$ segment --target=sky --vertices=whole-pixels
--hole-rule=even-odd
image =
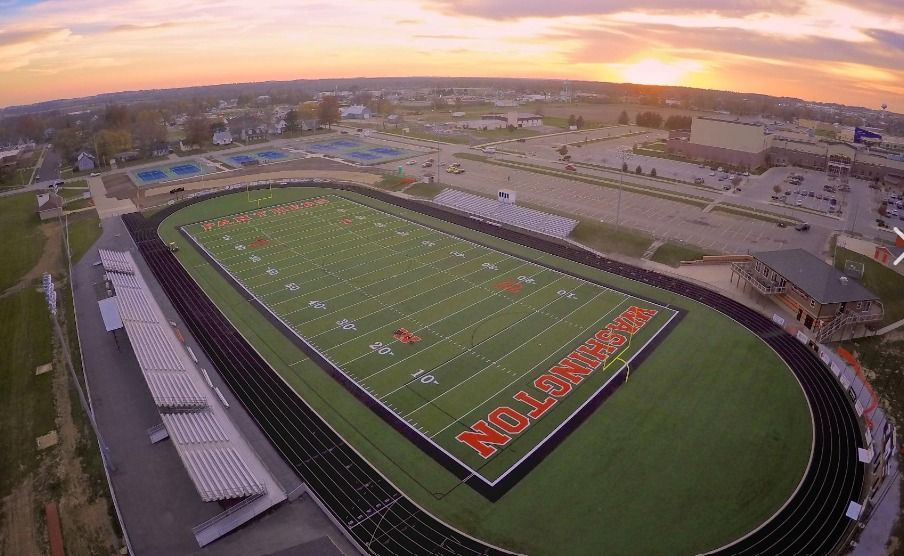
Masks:
[[[0,107],[124,90],[309,78],[404,76],[487,76],[544,78],[674,85],[791,96],[815,101],[834,102],[904,112],[904,0],[449,0],[98,0],[0,0]]]

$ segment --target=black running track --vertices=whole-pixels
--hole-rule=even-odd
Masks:
[[[122,216],[140,252],[194,337],[234,393],[288,463],[360,545],[378,556],[431,555],[465,556],[510,554],[456,531],[412,503],[344,442],[265,362],[223,316],[157,235],[156,229],[162,219],[190,203],[229,193],[222,191],[174,205],[156,214],[149,220],[137,213]],[[723,295],[682,280],[601,257],[566,244],[561,244],[419,203],[349,184],[303,180],[284,187],[315,186],[348,190],[540,250],[691,298],[727,315],[764,340],[786,362],[800,382],[812,409],[815,435],[811,463],[801,484],[789,502],[760,528],[732,544],[710,553],[720,555],[828,555],[843,541],[850,521],[844,514],[850,501],[860,500],[865,472],[857,457],[857,448],[862,446],[862,433],[849,399],[814,352],[759,313]]]

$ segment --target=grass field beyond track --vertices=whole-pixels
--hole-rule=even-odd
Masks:
[[[234,284],[179,229],[221,217],[247,212],[258,205],[243,192],[197,202],[170,215],[159,227],[160,237],[181,247],[176,256],[237,329],[273,367],[275,371],[357,451],[414,501],[451,525],[484,540],[531,556],[662,555],[698,555],[749,533],[776,512],[796,488],[806,468],[813,439],[809,410],[801,389],[787,367],[766,344],[726,316],[677,295],[355,193],[326,188],[304,187],[272,190],[264,204],[277,205],[318,197],[337,198],[333,207],[361,211],[365,217],[379,215],[388,226],[341,246],[351,230],[327,225],[334,252],[320,254],[343,268],[368,261],[364,268],[347,270],[342,278],[382,268],[376,254],[342,262],[344,248],[377,249],[367,241],[406,219],[410,236],[393,236],[392,245],[422,233],[463,244],[459,251],[479,244],[514,255],[499,264],[535,263],[551,276],[559,271],[685,312],[656,346],[648,348],[636,372],[530,472],[495,502],[485,498],[388,423],[299,349],[298,339]],[[425,295],[436,303],[443,298],[426,291],[452,280],[455,269],[418,283],[399,276],[384,288],[404,287],[379,299],[388,303],[402,302],[409,317]],[[347,318],[368,334],[384,335],[402,326],[413,332],[419,326],[396,314],[378,327],[362,317],[335,314],[320,323],[335,328],[312,341],[325,349],[344,339],[335,323]],[[393,356],[370,353],[368,335],[360,352],[375,365],[386,365],[381,359],[418,352],[439,339],[427,332],[418,343],[401,344],[391,336],[373,339],[392,344]],[[282,257],[294,257],[292,249],[304,249],[313,260],[317,241],[325,238],[315,229],[297,233],[279,250]],[[308,301],[325,302],[325,310],[297,303],[310,316],[344,307],[345,298],[331,300],[317,292]],[[558,338],[555,350],[542,335],[528,343],[532,359],[553,352],[571,340]],[[288,294],[286,270],[279,268],[274,296]],[[531,423],[512,448],[547,425],[544,418]],[[527,339],[503,341],[495,349],[511,350]],[[639,333],[652,335],[662,322],[652,320]],[[413,256],[400,265],[421,275]],[[529,301],[530,289],[521,289],[520,299]],[[580,399],[578,390],[559,404]],[[253,249],[235,250],[235,254],[253,255]],[[344,346],[329,352],[336,361]],[[507,366],[524,372],[530,365]],[[367,296],[349,293],[345,296],[361,300]],[[220,230],[210,241],[231,232]],[[353,284],[365,286],[368,275]],[[309,335],[320,333],[301,324]],[[493,298],[508,299],[504,290]],[[390,249],[383,254],[398,260]]]
[[[449,461],[462,467],[462,476],[476,475],[491,485],[525,462],[587,403],[625,381],[631,361],[654,342],[678,311],[418,224],[336,196],[323,196],[215,218],[183,228],[213,260],[282,322],[356,385],[359,392]]]

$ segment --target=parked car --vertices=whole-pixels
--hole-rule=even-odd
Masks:
[[[416,161],[414,160],[409,160],[406,164],[410,166],[416,164]]]
[[[810,229],[810,225],[808,223],[804,222],[795,226],[795,230],[803,232],[803,231],[807,231]]]
[[[694,179],[694,183],[697,184],[703,184],[705,180],[701,177],[698,177]]]
[[[564,167],[566,169],[564,170],[575,172],[576,170],[575,166],[569,164]]]
[[[808,196],[810,197],[814,197],[815,195],[816,194],[812,191],[808,191]]]
[[[797,207],[798,206],[802,206],[803,202],[801,198],[798,198],[795,203]]]
[[[92,177],[97,177],[101,175],[99,172],[93,172],[89,175]]]
[[[178,188],[174,188],[169,191],[170,194],[174,194],[178,193],[183,192],[185,191],[184,187],[176,187]]]
[[[711,176],[715,176],[716,175],[715,171],[711,171],[709,175]]]

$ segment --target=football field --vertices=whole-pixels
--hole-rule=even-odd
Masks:
[[[339,196],[322,195],[181,226],[181,230],[224,273],[248,293],[249,300],[287,329],[303,349],[319,358],[332,375],[411,440],[460,477],[474,477],[493,487],[528,462],[535,464],[635,370],[639,355],[653,350],[679,312],[672,308],[430,228]]]

